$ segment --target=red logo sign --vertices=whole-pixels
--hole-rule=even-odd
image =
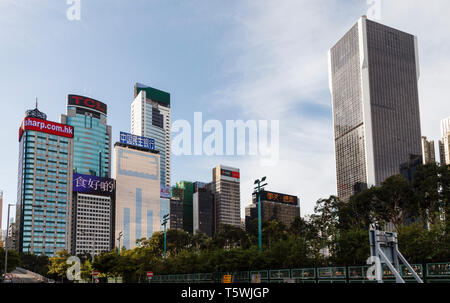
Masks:
[[[94,270],[92,273],[93,276],[96,276],[100,273],[96,270]]]
[[[64,137],[73,138],[73,127],[68,125],[58,123],[39,119],[30,117],[26,117],[23,121],[21,126],[19,130],[19,140],[20,142],[23,132],[28,130],[37,131]]]
[[[149,271],[147,273],[147,277],[153,277],[153,272]]]
[[[103,103],[94,99],[89,98],[87,97],[75,95],[68,95],[68,105],[73,105],[79,107],[83,107],[92,110],[98,111],[102,113],[107,114],[107,108],[106,104]]]

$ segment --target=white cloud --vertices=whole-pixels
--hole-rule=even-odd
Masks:
[[[316,199],[336,193],[332,117],[318,117],[310,112],[299,110],[299,106],[305,103],[331,107],[331,97],[328,93],[327,50],[367,11],[366,1],[343,4],[339,1],[306,1],[259,1],[243,6],[235,16],[236,24],[232,38],[224,41],[224,56],[229,52],[238,55],[232,57],[229,73],[234,82],[213,93],[217,109],[224,107],[239,108],[240,115],[249,119],[280,119],[281,144],[280,148],[281,160],[278,166],[273,168],[259,167],[257,159],[235,158],[232,164],[241,168],[242,174],[241,196],[244,207],[250,200],[253,180],[264,175],[268,175],[269,189],[299,195],[301,200],[303,214],[312,213]],[[439,133],[439,120],[450,114],[447,90],[450,76],[449,46],[450,40],[449,1],[408,1],[382,1],[381,23],[418,35],[421,69],[420,98],[422,133],[436,139]]]

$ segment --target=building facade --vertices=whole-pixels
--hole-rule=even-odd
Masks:
[[[183,207],[183,230],[190,233],[193,233],[193,182],[187,181],[180,181],[176,183],[175,188],[180,189],[173,193],[181,200]]]
[[[85,253],[96,255],[101,252],[110,251],[114,246],[114,234],[115,186],[115,182],[113,179],[74,173],[73,178],[72,220],[71,253],[77,255]]]
[[[172,196],[170,199],[170,229],[184,230],[183,227],[183,201],[181,197],[182,197],[183,193],[183,189],[174,187],[173,186],[171,190],[172,192]]]
[[[166,186],[171,186],[171,147],[170,132],[171,122],[170,95],[169,93],[136,83],[134,89],[134,100],[131,105],[131,130],[132,134],[153,138],[155,140],[156,150],[158,150],[161,158],[161,165],[160,169],[161,183]]]
[[[439,142],[439,147],[440,161],[442,165],[449,165],[450,163],[450,117],[445,119],[441,120],[441,139]]]
[[[427,140],[427,137],[423,136],[422,137],[422,152],[423,164],[428,164],[437,162],[436,161],[435,154],[435,150],[434,141],[432,140]]]
[[[55,122],[48,121],[46,115],[37,109],[27,111],[19,131],[19,155],[16,218],[16,249],[20,252],[28,252],[41,255],[54,256],[58,250],[70,250],[70,235],[71,201],[72,179],[73,127]]]
[[[260,192],[261,210],[261,214],[262,222],[265,222],[274,220],[282,223],[289,228],[294,221],[296,217],[300,217],[300,205],[298,197],[281,193],[266,191],[264,190]],[[246,216],[245,223],[246,228],[248,231],[253,220],[258,219],[258,200],[257,193],[253,193],[252,198],[252,203],[245,209]]]
[[[222,165],[219,165],[212,169],[213,179],[211,186],[211,190],[215,198],[215,231],[219,231],[222,225],[231,225],[239,228],[241,224],[240,209],[240,173],[239,169]]]
[[[107,125],[107,104],[88,97],[70,94],[67,98],[67,110],[66,115],[61,115],[61,122],[74,127],[73,152],[73,170],[76,177],[73,185],[80,185],[78,189],[82,192],[73,191],[72,199],[71,252],[75,254],[86,253],[96,254],[102,251],[109,251],[113,244],[113,232],[111,228],[113,209],[113,197],[107,194],[103,196],[98,190],[94,196],[85,190],[90,186],[93,193],[93,186],[114,182],[109,179],[111,175],[111,139],[112,131],[111,126]],[[85,179],[84,188],[80,184]]]
[[[69,125],[74,128],[74,135],[73,168],[75,173],[110,178],[111,176],[111,135],[112,133],[111,126],[107,125],[107,105],[101,102],[88,97],[73,95],[68,95],[67,100],[67,111],[66,115],[61,115],[61,123]]]
[[[399,173],[400,164],[405,163],[411,155],[421,155],[421,137],[418,92],[419,69],[416,37],[409,34],[372,21],[363,16],[329,51],[329,83],[332,99],[338,196],[345,201],[358,192],[373,185],[377,186],[388,177]]]
[[[205,234],[210,237],[212,237],[215,231],[215,216],[214,195],[211,191],[211,186],[208,186],[208,184],[200,182],[194,182],[193,187],[194,192],[193,195],[193,230],[194,234],[201,232]]]
[[[118,239],[120,231],[123,233],[120,246],[129,249],[136,247],[136,240],[151,237],[153,233],[161,230],[161,223],[159,219],[161,215],[160,184],[160,159],[158,151],[148,149],[140,147],[117,142],[114,146],[114,173],[113,177],[116,181],[115,224],[115,239]]]

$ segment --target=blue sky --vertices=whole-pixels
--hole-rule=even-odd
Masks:
[[[108,104],[108,122],[113,128],[113,141],[117,141],[119,131],[130,131],[130,105],[133,99],[133,84],[139,82],[171,93],[172,120],[183,119],[192,121],[194,111],[203,111],[203,120],[212,119],[222,120],[280,119],[280,161],[278,167],[261,167],[257,157],[172,156],[172,182],[183,180],[211,181],[211,168],[220,163],[241,168],[241,193],[242,209],[249,203],[254,179],[267,174],[270,190],[299,195],[303,214],[310,214],[317,199],[335,193],[335,172],[331,109],[331,99],[328,89],[327,50],[369,9],[365,0],[229,1],[169,1],[81,0],[81,21],[69,21],[66,17],[66,0],[0,0],[0,100],[2,115],[0,122],[0,189],[4,190],[3,229],[6,225],[6,203],[16,203],[18,144],[18,128],[26,110],[34,107],[35,96],[39,98],[39,108],[47,114],[49,120],[58,121],[65,108],[67,94],[82,94],[102,101]],[[404,0],[393,1],[382,0],[381,23],[418,35],[421,70],[420,97],[422,133],[434,139],[439,139],[439,120],[450,115],[447,88],[450,80],[449,1],[441,0],[418,1]]]

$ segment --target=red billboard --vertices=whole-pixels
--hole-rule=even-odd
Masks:
[[[234,178],[239,179],[240,179],[240,173],[237,171],[233,171],[225,169],[221,169],[221,175]]]
[[[87,97],[76,95],[68,95],[68,100],[67,104],[70,105],[78,107],[82,107],[89,110],[92,110],[100,112],[106,115],[107,113],[107,105],[104,103],[94,99]]]
[[[26,117],[23,121],[19,130],[19,140],[20,142],[23,132],[29,130],[42,132],[55,135],[69,138],[73,138],[73,127],[68,125],[58,123],[39,119],[31,117]]]

